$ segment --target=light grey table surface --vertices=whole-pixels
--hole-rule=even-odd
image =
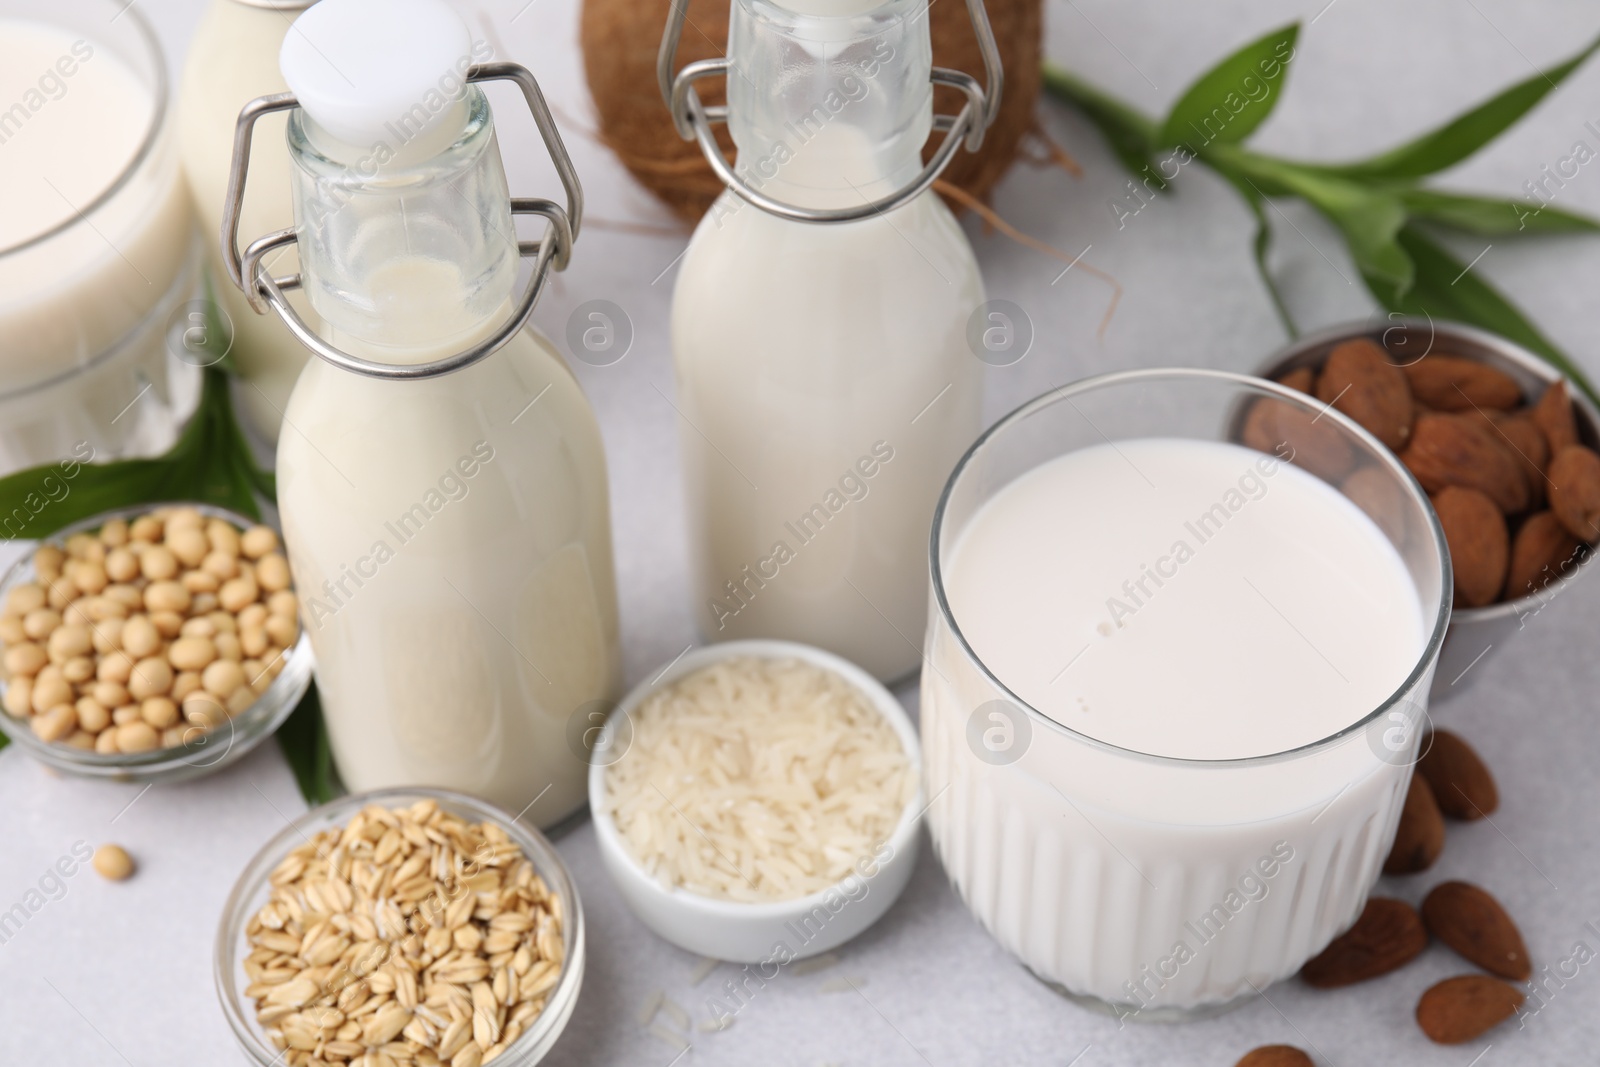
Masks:
[[[1315,1049],[1324,1064],[1502,1065],[1594,1062],[1600,1043],[1600,964],[1570,968],[1539,1013],[1461,1048],[1431,1046],[1410,1019],[1421,989],[1467,967],[1438,945],[1404,971],[1355,989],[1321,994],[1287,981],[1229,1016],[1179,1027],[1117,1026],[1059,1000],[1003,953],[970,917],[926,847],[909,890],[883,921],[845,949],[834,971],[773,981],[724,1033],[698,1034],[683,1063],[866,1064],[1229,1065],[1254,1045],[1284,1041]],[[117,886],[84,871],[0,948],[0,1064],[208,1065],[241,1062],[212,992],[211,951],[219,908],[246,858],[304,807],[276,747],[268,745],[217,777],[147,790],[53,778],[13,748],[0,755],[0,908],[10,907],[76,842],[120,841],[139,859],[139,877]],[[1341,158],[1385,147],[1455,114],[1488,92],[1568,54],[1600,30],[1600,11],[1576,0],[1322,0],[1269,4],[1230,0],[1049,0],[1047,54],[1154,112],[1214,59],[1291,16],[1307,22],[1285,100],[1257,137],[1265,148],[1308,157]],[[1125,180],[1095,135],[1076,116],[1045,103],[1044,123],[1084,166],[1084,177],[1020,166],[998,190],[994,206],[1018,227],[1116,276],[1124,297],[1103,338],[1096,335],[1111,290],[1078,269],[1053,284],[1063,265],[966,222],[993,296],[1013,300],[1030,315],[1039,339],[1020,364],[987,372],[989,420],[1052,385],[1104,370],[1177,363],[1247,370],[1284,339],[1249,265],[1249,217],[1230,191],[1198,167],[1188,167],[1175,193],[1119,226],[1110,204]],[[696,640],[688,607],[666,328],[673,265],[688,235],[637,236],[614,224],[672,222],[588,134],[593,121],[576,47],[576,0],[477,0],[473,17],[494,26],[500,53],[532,66],[557,104],[588,193],[590,218],[576,256],[535,316],[557,338],[576,304],[603,297],[624,307],[637,333],[631,354],[611,368],[576,367],[599,413],[609,452],[628,682],[633,683]],[[1536,616],[1434,716],[1474,739],[1500,778],[1504,806],[1491,823],[1452,827],[1443,861],[1427,875],[1383,882],[1381,891],[1416,900],[1436,880],[1459,875],[1489,886],[1518,918],[1537,963],[1555,965],[1580,943],[1600,951],[1600,739],[1593,635],[1600,620],[1600,583],[1592,579]],[[696,988],[689,981],[696,959],[656,939],[627,912],[601,870],[589,826],[559,841],[584,895],[590,965],[577,1011],[549,1063],[667,1067],[675,1052],[638,1026],[637,1008],[657,988],[703,1018],[706,999],[733,971],[725,966]],[[1594,373],[1600,373],[1595,285],[1600,239],[1495,242],[1476,265]],[[1600,121],[1600,64],[1591,64],[1499,144],[1445,177],[1449,185],[1512,195],[1581,140],[1600,147],[1586,121]],[[1275,214],[1275,267],[1305,328],[1374,312],[1337,240],[1310,214],[1289,204]],[[138,0],[179,58],[203,0]],[[514,189],[526,196],[552,187],[527,137],[505,136]],[[1600,213],[1600,167],[1588,167],[1560,193],[1562,205]],[[860,993],[822,991],[835,976],[852,977]],[[1455,246],[1464,262],[1484,252],[1484,241]]]

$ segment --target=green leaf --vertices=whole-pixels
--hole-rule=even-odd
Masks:
[[[1135,178],[1150,178],[1159,192],[1169,187],[1152,163],[1157,130],[1154,122],[1131,108],[1076,78],[1058,66],[1047,62],[1044,66],[1043,83],[1046,91],[1079,109],[1102,134],[1114,154]]]
[[[1532,76],[1508,88],[1454,120],[1406,144],[1366,160],[1321,168],[1324,172],[1351,178],[1398,180],[1413,179],[1441,171],[1469,157],[1512,125],[1537,104],[1600,47],[1599,37],[1575,56],[1547,71]]]
[[[1530,201],[1490,198],[1408,187],[1400,191],[1401,200],[1412,216],[1456,229],[1487,236],[1545,233],[1600,233],[1600,220]]]
[[[1269,173],[1276,184],[1306,200],[1341,231],[1353,260],[1371,289],[1384,292],[1386,302],[1397,302],[1411,286],[1415,272],[1409,256],[1396,237],[1408,218],[1399,195],[1382,187],[1377,188],[1311,171],[1300,166],[1253,157],[1253,168]]]
[[[1252,253],[1258,276],[1280,321],[1290,339],[1298,337],[1298,330],[1267,263],[1272,233],[1265,211],[1266,197],[1256,186],[1242,176],[1229,170],[1219,169],[1218,173],[1234,187],[1254,215],[1257,225],[1252,244]]]
[[[1298,35],[1299,23],[1292,23],[1271,32],[1239,49],[1205,73],[1182,95],[1169,114],[1157,139],[1160,146],[1172,146],[1187,143],[1198,152],[1211,142],[1237,143],[1248,137],[1271,113],[1278,100]]]
[[[1522,315],[1521,311],[1497,290],[1413,225],[1407,225],[1399,235],[1400,243],[1415,264],[1416,278],[1413,288],[1400,299],[1392,302],[1375,287],[1371,291],[1388,310],[1431,319],[1463,322],[1496,333],[1538,354],[1570,379],[1598,404],[1600,396],[1578,367]]]
[[[300,790],[308,804],[315,806],[336,798],[345,791],[334,765],[317,687],[313,682],[299,704],[278,730],[277,739],[284,756],[294,774]]]

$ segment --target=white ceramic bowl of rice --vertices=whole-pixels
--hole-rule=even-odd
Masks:
[[[898,701],[868,673],[835,655],[804,644],[753,639],[695,648],[633,691],[612,712],[595,746],[587,787],[603,863],[630,908],[654,933],[689,951],[721,961],[780,965],[835,949],[872,925],[900,896],[916,863],[924,801],[920,747],[914,727]],[[789,703],[772,711],[771,729],[750,717],[780,696]]]

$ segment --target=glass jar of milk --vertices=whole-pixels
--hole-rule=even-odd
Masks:
[[[1424,705],[1452,604],[1444,538],[1424,493],[1388,450],[1358,426],[1308,397],[1257,379],[1203,370],[1152,370],[1104,376],[1060,389],[1019,409],[982,436],[953,473],[934,524],[933,612],[922,679],[922,725],[932,839],[957,890],[992,934],[1040,977],[1079,1000],[1131,1019],[1181,1018],[1221,1009],[1292,973],[1356,919],[1389,851],[1425,721]]]
[[[241,381],[235,397],[250,426],[269,442],[277,441],[283,410],[309,353],[277,317],[253,315],[243,294],[228,284],[218,242],[239,104],[249,99],[286,90],[278,64],[279,51],[296,18],[316,0],[213,0],[195,30],[186,61],[176,107],[176,121],[183,166],[202,228],[213,282],[212,294],[232,328],[232,357]],[[293,225],[286,140],[281,116],[263,125],[254,142],[251,164],[255,178],[241,210],[243,231],[256,235]],[[299,293],[290,298],[301,316],[314,323],[314,313]]]
[[[960,142],[974,148],[998,94],[998,59],[990,66],[990,95],[963,74],[939,71],[968,92],[968,106],[955,121],[940,117],[946,140],[926,168],[920,153],[934,121],[927,0],[732,0],[728,60],[694,64],[667,90],[681,133],[698,139],[729,186],[696,229],[677,276],[671,322],[696,615],[710,640],[767,637],[807,642],[848,657],[881,679],[900,678],[916,666],[926,615],[927,529],[947,471],[980,427],[980,364],[965,342],[967,321],[985,298],[977,263],[963,231],[929,185]],[[714,70],[727,72],[727,122],[739,151],[736,171],[718,152],[691,80]],[[980,40],[989,39],[981,3],[974,2]],[[669,45],[683,22],[681,1],[668,28]]]
[[[169,447],[198,396],[199,373],[174,335],[185,329],[184,304],[195,296],[197,243],[168,119],[168,75],[162,50],[140,12],[112,0],[0,0],[0,371],[0,474],[45,463],[156,454]],[[0,516],[0,537],[28,537],[26,516]]]
[[[509,64],[474,69],[521,84],[566,184],[567,202],[517,201],[550,223],[535,247],[532,280],[515,300],[520,251],[494,124],[484,93],[466,80],[470,41],[465,23],[439,0],[323,0],[296,23],[281,61],[298,103],[288,122],[301,283],[321,322],[315,334],[252,259],[241,267],[256,289],[321,358],[308,361],[291,396],[277,450],[278,502],[338,771],[352,790],[429,784],[473,793],[547,826],[584,804],[587,769],[566,735],[574,715],[615,696],[621,679],[606,470],[595,416],[571,373],[546,339],[523,327],[552,265],[564,267],[582,197],[538,88],[526,70]],[[295,98],[256,100],[246,117],[295,106]],[[238,157],[229,204],[246,184]]]

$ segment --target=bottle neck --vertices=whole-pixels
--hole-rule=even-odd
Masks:
[[[452,111],[426,127],[399,120],[372,146],[341,143],[299,110],[291,115],[288,137],[293,166],[293,196],[302,278],[310,303],[324,324],[324,337],[367,350],[369,357],[398,364],[423,362],[482,339],[500,321],[515,287],[519,258],[507,184],[488,104],[477,87],[470,87]]]
[[[921,152],[932,126],[931,51],[925,0],[786,0],[783,7],[769,0],[732,0],[729,36],[729,128],[738,151],[736,170],[749,184],[765,194],[800,206],[826,208],[854,206],[887,194],[911,181],[921,169]]]

